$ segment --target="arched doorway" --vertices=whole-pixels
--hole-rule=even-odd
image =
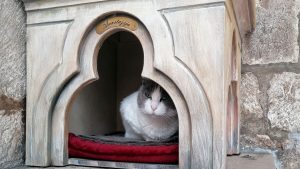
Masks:
[[[68,155],[68,136],[70,124],[69,119],[70,112],[75,108],[72,105],[73,101],[76,100],[77,96],[81,97],[79,93],[87,87],[87,91],[91,84],[98,79],[99,75],[101,77],[101,70],[98,76],[97,64],[97,60],[99,53],[99,49],[105,45],[105,41],[116,34],[116,35],[125,34],[121,32],[128,32],[138,39],[141,45],[144,56],[143,61],[143,67],[141,76],[153,80],[161,86],[168,92],[175,104],[178,114],[179,121],[183,121],[179,125],[179,167],[183,168],[191,165],[191,146],[192,142],[190,117],[186,102],[183,95],[178,88],[170,78],[158,70],[154,66],[154,53],[153,44],[150,36],[143,24],[138,21],[139,26],[136,30],[132,30],[122,27],[113,27],[99,34],[95,29],[92,29],[86,36],[79,52],[80,65],[80,72],[71,79],[66,85],[62,91],[53,111],[52,124],[51,162],[55,165],[64,165],[71,164]],[[87,130],[78,132],[98,132],[100,133],[105,131],[98,131]],[[111,130],[115,127],[110,127],[104,130]],[[111,167],[112,163],[110,163],[105,167]],[[212,146],[207,146],[207,152],[211,147]],[[170,64],[172,65],[172,60],[170,60]],[[198,145],[198,142],[193,143]],[[210,161],[207,162],[209,165]]]

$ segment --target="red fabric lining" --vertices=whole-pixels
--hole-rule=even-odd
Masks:
[[[69,156],[72,157],[85,158],[89,158],[101,160],[108,160],[129,162],[133,162],[156,163],[178,163],[178,144],[165,145],[157,146],[148,146],[132,145],[110,144],[106,144],[83,139],[75,135],[70,133],[69,136]]]
[[[82,138],[78,137],[73,134],[69,134],[69,146],[75,149],[78,149],[86,152],[97,153],[109,154],[132,155],[152,155],[171,154],[178,153],[178,144],[167,145],[159,146],[148,146],[128,145],[109,144],[105,144],[82,139]]]
[[[116,161],[131,162],[150,163],[177,163],[178,159],[178,154],[160,155],[149,155],[145,156],[133,155],[115,155],[99,154],[95,154],[69,148],[69,156],[72,157],[88,158],[93,159],[101,160]]]

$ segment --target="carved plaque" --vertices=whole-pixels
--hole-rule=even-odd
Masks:
[[[133,31],[137,29],[138,25],[138,22],[131,18],[123,16],[115,16],[106,19],[100,22],[96,27],[96,31],[99,35],[100,34],[111,28],[118,27],[120,27],[128,29]]]

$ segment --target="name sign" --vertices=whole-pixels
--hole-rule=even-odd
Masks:
[[[135,20],[128,17],[122,16],[115,16],[106,19],[100,22],[96,27],[96,31],[99,35],[100,34],[111,28],[120,27],[128,29],[133,31],[137,29],[138,28],[138,24]]]

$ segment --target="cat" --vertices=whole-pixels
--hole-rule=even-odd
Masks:
[[[174,104],[170,97],[167,93],[163,88],[153,81],[148,79],[143,79],[140,88],[136,91],[130,95],[123,99],[120,105],[120,111],[123,123],[125,130],[125,137],[135,139],[149,141],[158,141],[167,139],[172,136],[178,132],[178,118],[176,109]]]

